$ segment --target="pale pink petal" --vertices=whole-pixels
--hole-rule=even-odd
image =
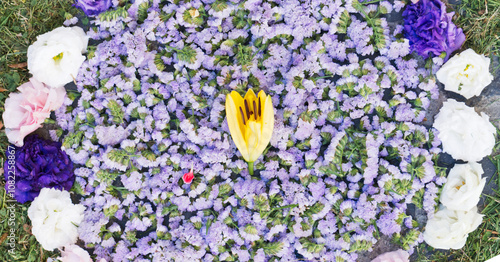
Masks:
[[[6,132],[9,142],[18,146],[22,146],[24,137],[41,127],[44,121],[50,116],[50,112],[57,109],[63,104],[66,93],[64,87],[56,88],[51,88],[31,77],[30,82],[25,83],[18,87],[19,93],[11,93],[5,103],[5,110],[2,116],[6,128]]]
[[[409,262],[409,253],[403,250],[399,249],[400,250],[385,253],[380,255],[373,260],[371,261],[374,262]]]
[[[20,126],[23,121],[25,121],[27,112],[24,108],[21,108],[21,104],[24,100],[24,96],[19,93],[11,93],[5,102],[5,110],[2,116],[4,124],[6,128],[16,128]]]
[[[64,247],[64,251],[61,251],[61,253],[62,257],[58,258],[63,262],[92,262],[92,260],[90,256],[87,251],[83,249],[76,245],[69,245]]]

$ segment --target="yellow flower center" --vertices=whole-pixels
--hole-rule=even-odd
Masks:
[[[247,99],[244,99],[244,107],[245,107],[244,111],[240,105],[239,109],[243,122],[243,123],[246,127],[248,121],[254,120],[255,121],[261,120],[262,116],[262,112],[261,107],[262,109],[261,100],[257,98],[258,102],[258,107],[256,101],[252,101],[251,105],[249,107],[249,103]],[[243,112],[246,112],[246,116],[245,118],[245,113]]]
[[[461,185],[454,187],[458,190],[460,190],[460,189],[464,184],[465,186],[465,181],[462,181],[462,185]]]
[[[474,68],[474,65],[470,64],[467,64],[464,70],[462,71],[466,72],[469,68]],[[469,74],[467,73],[459,73],[458,75],[461,77],[465,76],[467,79],[469,76]]]
[[[261,99],[257,98],[258,102],[257,103],[254,99],[251,103],[249,99],[244,99],[244,110],[240,105],[239,110],[240,114],[243,121],[244,127],[243,126],[244,131],[242,132],[248,148],[251,155],[260,144],[262,140],[262,110]]]
[[[63,52],[62,52],[57,55],[53,57],[53,59],[57,64],[63,57]]]

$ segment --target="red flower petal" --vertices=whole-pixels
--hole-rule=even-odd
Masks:
[[[192,169],[191,168],[190,172],[184,174],[182,178],[184,182],[184,183],[189,184],[191,183],[194,178],[194,174]]]

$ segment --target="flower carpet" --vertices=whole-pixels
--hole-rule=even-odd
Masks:
[[[483,220],[476,207],[486,182],[479,161],[492,153],[496,130],[485,113],[478,113],[461,101],[480,95],[494,78],[489,72],[490,59],[469,49],[459,53],[466,36],[452,21],[453,15],[440,0],[400,1],[315,0],[307,1],[288,0],[100,1],[78,1],[74,4],[85,12],[90,22],[82,30],[77,16],[67,20],[64,26],[39,36],[28,52],[28,68],[33,77],[7,99],[4,120],[11,147],[4,167],[8,194],[21,203],[33,201],[28,212],[35,236],[45,250],[61,250],[61,261],[141,261],[360,261],[385,237],[401,249],[373,261],[406,261],[420,242],[441,249],[462,249],[469,233],[475,230]],[[440,97],[439,84],[466,99],[445,101],[432,126],[424,125],[431,102]],[[31,133],[52,119],[58,126],[49,131],[51,142]],[[459,162],[452,168],[438,166],[438,158],[446,152]],[[404,19],[399,23],[388,23],[387,16],[400,13]],[[428,221],[416,221],[415,208],[425,213]]]

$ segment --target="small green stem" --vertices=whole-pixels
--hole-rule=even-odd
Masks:
[[[376,3],[382,1],[380,0],[372,0],[374,1],[363,2],[359,4],[361,4],[366,5]]]
[[[248,169],[251,176],[253,176],[254,170],[254,162],[247,162],[248,164]]]
[[[313,78],[314,79],[316,80],[321,79],[334,77],[334,75],[324,75],[326,76],[321,76]]]
[[[181,52],[183,50],[174,47],[168,46],[166,46],[164,47],[169,48],[177,52]]]

